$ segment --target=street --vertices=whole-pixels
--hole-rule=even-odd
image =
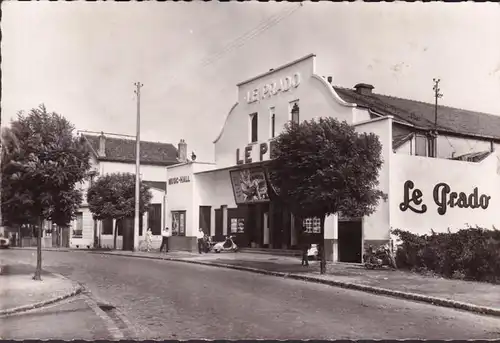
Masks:
[[[98,301],[104,301],[113,305],[132,323],[139,339],[491,339],[500,337],[500,319],[439,307],[322,285],[220,268],[215,268],[184,263],[102,255],[85,252],[53,252],[43,251],[43,265],[84,285]],[[0,252],[0,258],[35,263],[34,251],[10,250]]]

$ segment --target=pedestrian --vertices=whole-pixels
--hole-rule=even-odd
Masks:
[[[169,243],[170,231],[168,227],[165,227],[162,231],[162,242],[160,248],[160,252],[162,252],[163,248],[164,246],[165,248],[165,252],[168,253],[169,249]]]
[[[204,239],[205,235],[202,228],[199,228],[199,230],[197,233],[196,238],[197,236],[198,248],[199,254],[203,254],[202,253],[204,249]]]
[[[299,242],[301,249],[302,254],[302,258],[301,265],[304,266],[309,266],[308,254],[309,250],[311,247],[311,245],[309,241],[309,237],[306,232],[302,230],[299,238]]]
[[[151,251],[152,247],[152,232],[151,228],[149,228],[146,233],[146,251],[149,252]]]

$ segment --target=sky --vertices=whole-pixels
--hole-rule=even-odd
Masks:
[[[500,115],[500,5],[496,3],[303,3],[303,7],[296,3],[138,2],[9,2],[2,2],[2,126],[14,118],[19,110],[27,111],[43,103],[49,110],[62,114],[79,129],[136,135],[136,104],[134,82],[140,81],[144,85],[141,91],[141,139],[177,144],[181,138],[186,140],[189,152],[195,151],[199,161],[213,161],[213,141],[219,133],[228,112],[237,99],[237,83],[311,53],[315,53],[317,73],[322,76],[333,76],[334,85],[349,87],[361,82],[374,85],[374,92],[433,103],[433,78],[439,78],[442,97],[439,104]]]

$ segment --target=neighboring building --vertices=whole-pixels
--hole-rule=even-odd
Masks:
[[[298,230],[303,224],[308,231],[317,232],[319,222],[313,218],[300,223],[268,190],[265,175],[266,162],[272,157],[273,140],[282,130],[288,120],[298,121],[330,116],[353,125],[358,132],[375,132],[382,142],[384,163],[379,176],[379,189],[388,194],[388,200],[380,203],[375,214],[361,218],[345,218],[335,215],[327,217],[325,224],[326,249],[329,259],[348,262],[360,262],[364,244],[380,244],[388,242],[391,228],[400,228],[422,233],[464,228],[467,224],[487,227],[500,226],[500,218],[497,214],[500,202],[499,156],[496,149],[500,143],[500,117],[486,114],[440,106],[438,110],[438,126],[434,127],[434,105],[375,94],[371,85],[357,84],[354,90],[331,86],[332,79],[318,76],[315,71],[315,55],[310,55],[238,84],[238,99],[227,115],[222,129],[215,141],[215,164],[189,162],[167,167],[168,210],[166,219],[178,233],[177,243],[185,249],[193,250],[196,242],[194,236],[199,227],[219,239],[228,234],[236,235],[239,246],[278,249],[296,249],[298,241]],[[257,183],[261,195],[247,200],[246,191],[250,183]]]
[[[166,194],[165,167],[187,160],[187,147],[184,141],[179,142],[179,151],[171,143],[165,143],[141,141],[140,149],[141,159],[140,173],[142,181],[149,185],[153,196],[149,210],[141,219],[140,226],[139,239],[143,240],[147,228],[151,228],[154,236],[153,241],[154,246],[159,245],[161,240],[161,230],[165,223]],[[101,175],[118,172],[126,172],[135,173],[136,143],[135,139],[128,139],[94,135],[82,134],[91,149],[91,160],[92,170]],[[94,225],[97,225],[97,232],[102,247],[113,247],[114,220],[94,222],[86,200],[86,193],[91,181],[91,179],[80,184],[84,199],[81,208],[77,213],[76,218],[72,223],[70,237],[70,246],[77,248],[87,248],[93,246],[94,238]],[[121,249],[122,245],[121,228],[118,224],[117,248]]]

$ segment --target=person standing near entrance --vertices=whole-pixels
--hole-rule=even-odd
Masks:
[[[199,254],[203,254],[201,253],[203,252],[205,243],[204,240],[205,235],[202,228],[199,228],[199,232],[198,230],[196,237],[197,237],[198,248]]]
[[[162,231],[162,242],[160,248],[160,252],[162,252],[163,248],[164,246],[165,248],[165,252],[167,252],[168,254],[169,248],[169,241],[170,231],[168,227],[165,227]]]

